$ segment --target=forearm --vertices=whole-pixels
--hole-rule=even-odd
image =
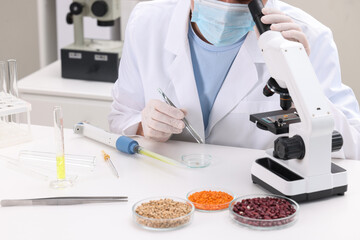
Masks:
[[[126,93],[119,88],[115,83],[113,94],[113,102],[111,107],[111,111],[108,117],[110,131],[116,133],[123,135],[136,135],[138,126],[141,121],[141,106],[137,107],[133,105],[131,105],[129,101],[125,101],[126,97]],[[123,97],[119,97],[119,91]]]

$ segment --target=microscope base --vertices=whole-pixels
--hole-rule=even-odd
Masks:
[[[299,202],[309,201],[329,197],[336,195],[343,195],[347,190],[347,174],[346,170],[332,163],[331,170],[331,175],[334,183],[332,188],[325,188],[322,190],[310,192],[306,190],[306,179],[300,176],[284,166],[269,158],[264,158],[254,161],[252,168],[252,179],[253,183],[257,184],[271,193],[285,196]]]
[[[61,49],[61,64],[62,76],[63,78],[74,79],[88,80],[106,82],[115,82],[118,78],[118,68],[122,51],[122,42],[118,41],[98,40],[85,39],[85,42],[83,46],[79,46],[72,44]]]

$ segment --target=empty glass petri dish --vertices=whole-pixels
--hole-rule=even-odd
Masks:
[[[248,195],[236,198],[229,206],[230,217],[237,223],[241,225],[252,229],[261,230],[269,230],[278,229],[290,226],[295,222],[298,216],[299,206],[296,202],[291,199],[287,198],[283,196],[267,194],[259,194],[255,195]],[[280,205],[285,203],[287,206],[291,206],[291,210],[289,214],[283,213],[277,213],[271,212],[271,205],[276,209]],[[256,206],[262,206],[266,205],[267,209],[255,210]],[[240,210],[239,203],[243,203],[247,206],[244,212],[244,208]],[[273,204],[267,204],[263,202],[260,202],[261,200],[266,202],[267,201],[274,201]],[[269,213],[267,218],[272,218],[270,219],[264,219],[263,215],[267,214],[268,211]],[[250,211],[251,217],[248,216]]]
[[[203,168],[209,166],[211,162],[212,158],[212,156],[208,154],[203,154],[199,153],[201,154],[190,154],[182,155],[181,162],[185,165],[190,168]]]
[[[145,199],[138,202],[133,205],[132,210],[134,219],[137,225],[138,225],[145,229],[149,230],[162,231],[175,230],[181,228],[190,224],[192,220],[195,209],[194,205],[189,201],[181,198],[173,197],[161,196],[159,197],[154,197]],[[175,217],[170,217],[172,213],[177,213],[181,212],[185,208],[187,208],[188,213],[181,216]]]

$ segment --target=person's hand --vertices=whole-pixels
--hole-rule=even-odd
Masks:
[[[172,134],[178,134],[182,132],[185,126],[182,120],[185,116],[184,112],[181,110],[173,107],[169,105],[162,101],[153,99],[149,101],[145,107],[142,112],[142,121],[140,125],[143,129],[138,129],[138,133],[139,133],[147,138],[155,140],[161,142],[165,142],[170,138]]]
[[[271,24],[271,30],[281,32],[284,38],[288,40],[300,42],[304,47],[308,55],[310,55],[310,47],[307,39],[300,26],[296,23],[288,16],[284,14],[284,13],[277,9],[271,8],[264,8],[263,7],[262,12],[265,16],[262,17],[261,20],[264,24]]]

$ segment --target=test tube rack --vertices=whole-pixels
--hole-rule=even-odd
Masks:
[[[30,118],[31,104],[8,93],[2,91],[0,94],[0,148],[14,145],[26,142],[31,140],[31,131]]]

